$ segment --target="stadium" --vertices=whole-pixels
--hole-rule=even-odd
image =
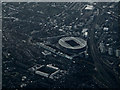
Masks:
[[[64,37],[60,39],[59,38],[58,44],[59,42],[59,47],[66,52],[71,53],[79,53],[85,51],[87,43],[85,40],[79,37]]]

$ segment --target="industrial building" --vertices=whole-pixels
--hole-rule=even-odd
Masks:
[[[59,68],[52,65],[53,64],[42,65],[38,65],[38,64],[34,66],[30,68],[29,67],[29,71],[31,71],[38,75],[42,76],[43,77],[44,77],[55,80],[60,78],[66,74],[67,72],[67,71],[59,69]]]

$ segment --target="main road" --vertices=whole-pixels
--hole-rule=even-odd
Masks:
[[[98,48],[97,47],[94,41],[96,40],[94,38],[95,34],[94,36],[95,32],[94,29],[91,29],[89,32],[89,37],[90,37],[88,41],[88,44],[90,48],[91,55],[94,61],[95,65],[97,69],[97,70],[99,77],[98,75],[99,79],[99,82],[100,80],[103,84],[104,85],[107,87],[114,88],[119,87],[118,82],[118,81],[113,70],[109,67],[106,67],[108,66],[104,64],[103,61],[105,59],[102,58]]]

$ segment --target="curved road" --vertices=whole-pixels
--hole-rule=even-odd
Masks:
[[[95,63],[95,65],[98,71],[99,75],[100,78],[99,78],[101,82],[105,85],[107,86],[105,87],[114,88],[119,87],[119,86],[115,77],[112,77],[112,76],[108,74],[108,71],[111,73],[109,74],[115,75],[114,72],[115,71],[109,70],[108,69],[110,68],[107,68],[107,67],[103,62],[104,59],[102,58],[96,45],[94,42],[94,38],[95,34],[94,36],[94,31],[92,28],[89,32],[90,38],[89,43],[88,41],[91,52],[92,57]]]

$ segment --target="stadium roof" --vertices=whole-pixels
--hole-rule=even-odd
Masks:
[[[84,48],[87,44],[87,43],[84,39],[77,37],[64,37],[60,39],[59,42],[60,45],[65,48],[72,49],[79,49]]]

